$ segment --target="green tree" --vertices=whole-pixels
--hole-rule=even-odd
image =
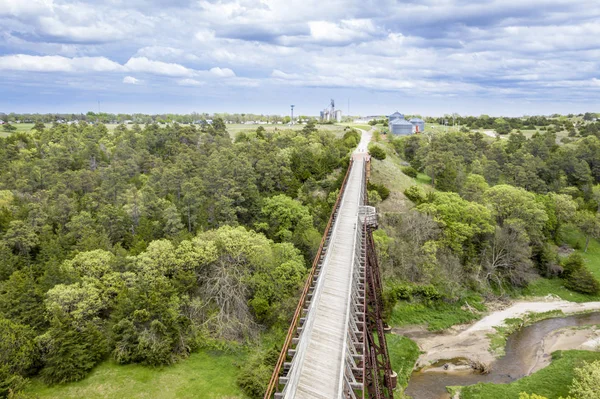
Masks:
[[[548,219],[544,206],[536,200],[535,195],[526,191],[526,190],[508,185],[496,185],[485,192],[484,199],[492,211],[497,221],[501,226],[508,225],[512,225],[516,228],[523,228],[527,233],[531,241],[541,241],[543,238],[543,229]]]
[[[462,188],[460,193],[462,197],[469,201],[478,202],[482,202],[483,198],[483,194],[490,188],[484,177],[480,175],[474,174],[469,174],[466,179],[465,183]]]
[[[417,206],[417,210],[432,216],[435,221],[438,222],[444,233],[444,242],[447,247],[451,248],[459,254],[467,253],[476,247],[477,243],[481,241],[488,234],[494,231],[494,226],[491,212],[485,206],[462,199],[457,193],[440,193],[433,194],[433,200]]]
[[[10,392],[17,393],[24,383],[23,377],[29,375],[39,358],[39,352],[34,342],[35,332],[29,326],[18,324],[6,319],[0,318],[0,397],[7,397]]]
[[[585,234],[586,240],[584,252],[587,252],[589,244],[591,237],[596,239],[600,238],[600,214],[584,210],[577,212],[575,219],[577,225],[581,231]]]
[[[577,205],[569,195],[552,193],[548,193],[547,209],[551,219],[555,221],[554,225],[552,228],[552,235],[555,241],[558,242],[561,227],[574,221],[577,209]]]
[[[26,256],[39,244],[39,238],[31,225],[19,220],[16,220],[9,223],[9,228],[4,237],[5,242],[13,248],[18,254]]]
[[[308,208],[304,206],[298,201],[291,198],[283,194],[265,199],[261,212],[268,226],[265,230],[268,236],[278,242],[293,242],[297,247],[307,251],[307,256],[314,251],[320,239],[320,235],[313,226],[313,220]]]
[[[41,372],[42,378],[48,383],[63,383],[80,380],[104,357],[107,351],[107,343],[106,336],[94,323],[89,323],[81,329],[75,329],[67,323],[59,323],[37,338],[38,345],[41,349],[41,355],[44,366]]]
[[[35,279],[30,270],[18,270],[13,273],[8,280],[0,284],[0,315],[14,322],[25,325],[29,325],[37,330],[41,330],[47,325],[44,315],[43,292],[40,292],[40,288],[36,283]]]
[[[598,389],[600,386],[600,361],[596,361],[594,362],[587,362],[582,366],[574,369],[574,378],[569,392],[577,399],[600,399],[600,390]]]
[[[3,126],[3,130],[7,132],[12,132],[17,130],[17,128],[11,124],[9,123],[5,123]]]

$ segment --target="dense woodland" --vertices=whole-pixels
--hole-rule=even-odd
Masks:
[[[19,391],[33,375],[50,384],[79,380],[103,360],[159,366],[175,363],[198,349],[243,350],[247,355],[237,381],[249,397],[261,397],[277,354],[277,347],[263,342],[279,342],[294,307],[338,191],[352,149],[358,144],[360,134],[349,128],[342,139],[316,129],[312,122],[299,131],[265,131],[262,127],[230,137],[222,119],[215,118],[212,125],[118,125],[113,132],[100,123],[37,124],[30,133],[13,133],[0,141],[0,396]],[[566,287],[593,296],[599,293],[600,287],[579,255],[558,256],[565,228],[577,228],[590,238],[600,236],[600,136],[593,121],[574,126],[576,133],[565,143],[557,143],[556,132],[568,126],[521,119],[521,128],[533,123],[541,130],[529,138],[518,132],[496,139],[469,130],[395,138],[368,147],[374,159],[382,159],[392,151],[406,161],[403,172],[413,178],[424,172],[431,178],[431,185],[416,185],[404,190],[413,208],[380,214],[383,228],[375,233],[386,284],[385,295],[388,315],[398,299],[447,304],[462,303],[473,295],[493,297],[516,294],[538,276],[563,279]],[[385,182],[369,185],[369,200],[376,205],[390,194]]]
[[[16,133],[0,140],[0,397],[19,390],[30,376],[39,375],[49,384],[81,379],[100,361],[110,358],[119,363],[171,364],[202,347],[217,348],[252,342],[265,330],[286,326],[335,199],[351,151],[358,143],[360,134],[350,129],[343,138],[317,131],[311,123],[301,131],[243,132],[232,141],[221,118],[202,128],[172,124],[162,128],[155,124],[119,126],[111,133],[101,124],[62,124],[47,128],[39,123],[30,134]],[[240,382],[250,392],[265,382],[251,370],[240,377]]]
[[[421,171],[429,176],[434,190],[422,185],[415,185],[405,190],[404,194],[415,206],[403,214],[392,212],[382,215],[385,229],[375,232],[388,284],[387,296],[389,308],[399,299],[419,299],[452,302],[464,298],[473,292],[489,296],[512,295],[538,276],[564,279],[566,288],[596,296],[600,291],[600,284],[589,272],[580,256],[558,257],[565,227],[580,229],[588,239],[600,237],[600,139],[598,134],[591,134],[567,144],[558,145],[554,129],[548,129],[527,138],[519,131],[495,140],[476,132],[457,132],[429,135],[414,135],[402,138],[390,138],[388,146],[410,164],[403,168],[404,173],[414,177]]]

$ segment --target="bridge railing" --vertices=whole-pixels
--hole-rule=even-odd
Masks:
[[[291,346],[294,340],[305,304],[311,287],[314,283],[318,268],[324,257],[328,241],[330,237],[332,228],[335,220],[346,188],[348,177],[353,165],[353,161],[351,158],[338,195],[317,252],[312,265],[289,328],[282,348],[265,394],[263,399],[271,399],[275,393],[279,385],[279,379],[283,369],[284,364]]]

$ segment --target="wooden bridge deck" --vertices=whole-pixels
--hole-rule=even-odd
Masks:
[[[305,324],[306,334],[303,338],[307,344],[298,353],[302,358],[299,365],[295,380],[290,382],[285,398],[312,399],[318,398],[329,399],[341,397],[345,351],[344,346],[347,332],[351,285],[353,276],[352,271],[357,222],[363,184],[364,154],[355,152],[355,161],[349,175],[346,190],[333,228],[328,251],[323,263],[322,270]]]

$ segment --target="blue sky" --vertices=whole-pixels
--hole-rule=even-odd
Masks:
[[[333,97],[341,109],[354,115],[383,114],[397,110],[425,115],[440,115],[444,113],[514,115],[600,111],[600,3],[596,0],[432,0],[405,2],[382,0],[153,0],[102,0],[80,1],[54,0],[0,0],[0,112],[85,112],[89,110],[112,112],[245,112],[287,115],[290,103],[296,105],[296,114],[316,115]]]

